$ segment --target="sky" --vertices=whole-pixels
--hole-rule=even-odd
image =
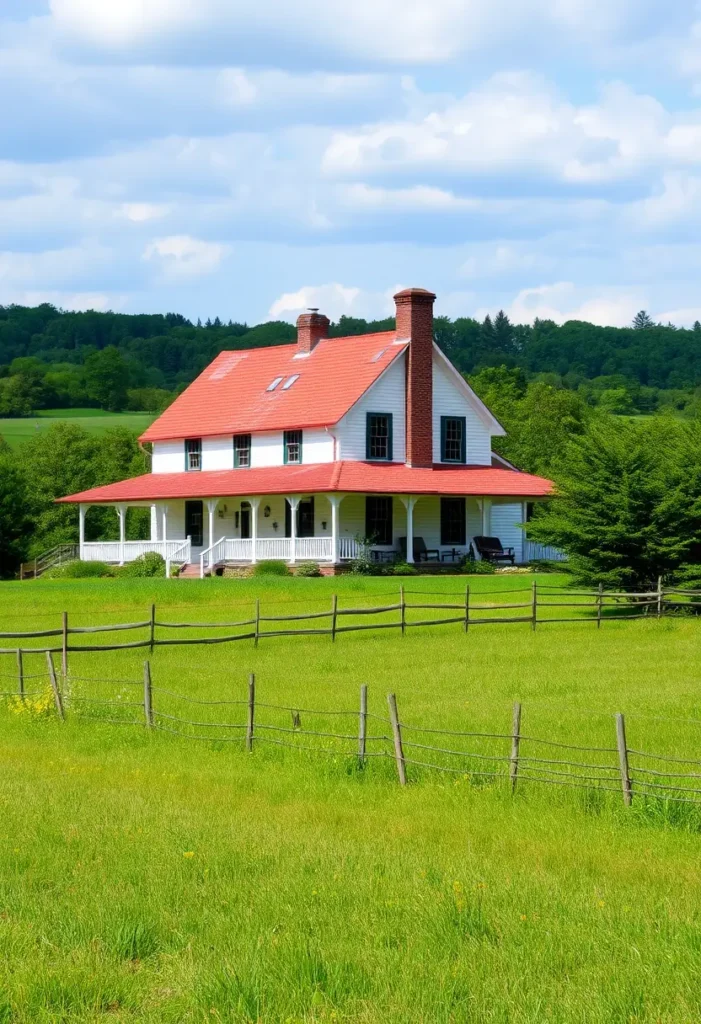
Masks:
[[[244,321],[291,320],[312,305],[336,320],[342,314],[372,318],[392,314],[394,291],[414,284],[437,292],[437,314],[482,317],[503,307],[518,323],[544,317],[624,325],[643,307],[659,320],[689,325],[701,314],[701,3],[687,0],[353,0],[0,0],[0,304],[51,302],[63,308],[166,313]]]

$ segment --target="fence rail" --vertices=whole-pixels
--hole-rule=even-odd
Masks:
[[[33,631],[1,631],[0,640],[28,640],[61,637],[61,646],[19,647],[22,653],[61,653],[65,663],[70,652],[82,653],[163,646],[222,643],[251,640],[256,644],[263,639],[286,636],[329,636],[334,642],[339,634],[365,630],[399,630],[402,635],[415,628],[460,624],[466,633],[472,626],[527,623],[535,630],[538,626],[564,622],[592,622],[599,628],[606,621],[633,620],[648,617],[658,617],[685,609],[701,615],[701,591],[659,588],[648,592],[563,591],[534,583],[531,588],[505,591],[510,598],[527,593],[528,600],[488,602],[489,593],[481,594],[482,602],[474,602],[468,585],[460,602],[454,599],[461,595],[444,594],[449,600],[442,602],[426,601],[425,596],[437,596],[434,592],[422,591],[407,592],[401,585],[397,602],[346,608],[339,607],[337,595],[333,595],[327,611],[261,615],[260,599],[255,601],[251,616],[234,622],[168,622],[157,618],[155,605],[151,606],[149,618],[135,622],[80,626],[70,625],[68,612],[62,613],[60,626]],[[69,637],[131,630],[148,632],[146,637],[122,643],[104,644],[71,644]],[[223,635],[175,638],[161,635],[164,630],[241,630]],[[321,624],[312,628],[276,625],[274,629],[265,628],[266,624],[295,623],[317,619]],[[424,611],[447,612],[444,616],[411,618],[411,613]],[[348,617],[363,619],[372,616],[380,617],[383,621],[365,622],[347,622]],[[17,645],[0,648],[0,654],[17,655]],[[549,609],[570,609],[574,615],[550,614]],[[407,601],[408,593],[420,599],[416,601]],[[388,615],[395,616],[387,622],[383,619]],[[517,614],[495,615],[504,611]]]
[[[644,800],[701,805],[701,760],[639,749],[628,744],[624,714],[609,715],[611,745],[584,745],[539,737],[522,727],[527,708],[517,701],[510,721],[499,731],[445,729],[406,719],[400,714],[396,694],[387,695],[387,714],[368,712],[368,685],[361,686],[357,708],[312,709],[301,705],[274,703],[258,699],[254,674],[249,676],[247,694],[227,699],[204,699],[153,684],[150,661],[145,661],[142,680],[70,675],[56,670],[51,653],[46,654],[46,673],[24,676],[17,691],[0,693],[0,698],[12,700],[17,711],[35,696],[45,699],[44,713],[52,713],[61,721],[75,717],[163,732],[187,740],[232,744],[249,753],[266,744],[322,755],[354,759],[362,769],[378,759],[394,762],[397,779],[402,786],[420,781],[427,774],[442,773],[506,786],[513,796],[525,786],[542,784],[619,794],[627,807]],[[95,696],[89,685],[129,687],[128,696]],[[25,692],[24,681],[42,677],[44,685]],[[231,708],[229,721],[207,716]],[[486,740],[492,744],[488,750],[477,748]]]

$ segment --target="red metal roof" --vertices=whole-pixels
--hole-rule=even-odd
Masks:
[[[192,498],[251,496],[270,494],[302,494],[330,492],[509,497],[522,499],[544,497],[551,493],[553,484],[547,479],[513,470],[484,466],[412,468],[400,463],[386,465],[374,463],[345,461],[336,463],[235,470],[149,474],[78,493],[58,500],[77,503],[150,502]]]
[[[222,352],[141,436],[141,441],[151,441],[297,428],[321,427],[335,424],[406,347],[408,342],[395,343],[395,331],[327,339],[319,342],[309,355],[299,357],[297,343],[263,348]],[[288,389],[284,389],[285,382],[294,375],[300,375]],[[266,390],[277,377],[283,378],[273,391]]]

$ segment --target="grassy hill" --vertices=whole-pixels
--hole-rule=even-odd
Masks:
[[[391,759],[372,759],[364,772],[334,749],[355,744],[359,685],[368,683],[374,748],[385,743],[388,691],[396,692],[402,721],[427,728],[509,733],[513,700],[523,701],[525,734],[592,747],[615,748],[613,712],[628,713],[629,745],[698,759],[701,622],[690,619],[643,622],[528,626],[433,627],[399,637],[388,632],[261,640],[261,644],[157,648],[152,658],[154,705],[161,714],[203,723],[191,728],[162,717],[161,727],[209,736],[208,721],[243,722],[246,707],[191,703],[245,699],[247,674],[256,672],[260,718],[254,753],[246,754],[225,729],[213,740],[197,740],[108,722],[140,715],[143,651],[70,654],[72,705],[67,722],[0,709],[0,791],[4,826],[0,844],[0,1021],[115,1020],[161,1024],[204,1021],[363,1024],[541,1023],[686,1022],[701,1018],[701,992],[697,983],[701,886],[698,869],[699,815],[638,799],[626,810],[618,794],[525,783],[512,799],[506,787],[475,776],[409,769],[411,785],[399,788]],[[66,608],[74,625],[145,620],[152,600],[165,622],[232,622],[249,617],[258,595],[265,615],[326,609],[335,590],[342,608],[391,597],[392,580],[347,578],[334,580],[60,581],[0,584],[0,618],[6,631],[54,628]],[[289,735],[291,712],[263,708],[265,702],[301,710],[301,729],[349,734],[349,741],[327,740],[325,756],[304,751],[310,737]],[[412,601],[463,592],[464,579],[406,579]],[[496,602],[530,583],[528,577],[472,579],[473,594]],[[27,687],[44,687],[42,654],[26,656]],[[94,705],[90,720],[80,716],[80,697],[121,698],[121,707]],[[3,687],[14,685],[14,656],[0,657]],[[480,739],[482,755],[508,750],[508,741]],[[404,730],[408,742],[436,744],[436,735]],[[310,714],[309,709],[350,711],[350,718]],[[270,741],[297,742],[295,751]],[[89,633],[80,642],[105,642]]]
[[[142,432],[156,417],[149,413],[110,413],[91,408],[43,410],[36,417],[0,419],[0,436],[4,438],[11,447],[15,447],[57,421],[75,422],[86,430],[92,433],[100,433],[112,427],[121,426]]]

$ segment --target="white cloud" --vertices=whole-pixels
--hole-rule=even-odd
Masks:
[[[511,244],[503,243],[499,244],[485,243],[474,255],[470,255],[458,269],[458,276],[467,279],[482,279],[544,270],[552,266],[556,258],[543,250],[538,251],[531,243]]]
[[[383,293],[365,291],[357,287],[347,286],[337,283],[303,286],[295,292],[284,293],[271,304],[267,317],[272,320],[280,319],[294,321],[298,315],[310,308],[317,308],[332,320],[338,320],[341,315],[364,317],[369,319],[382,318],[392,315],[394,308],[392,296],[401,286],[390,289]]]
[[[129,202],[121,204],[117,213],[121,216],[134,223],[142,223],[163,217],[169,212],[169,208],[165,205],[161,204],[138,202]]]
[[[635,312],[646,305],[639,295],[609,287],[597,289],[598,294],[586,296],[583,288],[577,288],[573,282],[559,282],[521,290],[506,308],[506,312],[514,323],[532,323],[534,319],[550,319],[562,324],[569,320],[581,320],[604,326],[624,326],[630,324]],[[482,319],[492,309],[477,310],[477,317]]]
[[[229,250],[229,246],[193,238],[187,235],[174,235],[152,241],[146,247],[143,254],[143,260],[158,262],[162,271],[168,275],[188,277],[210,274],[217,269]]]

